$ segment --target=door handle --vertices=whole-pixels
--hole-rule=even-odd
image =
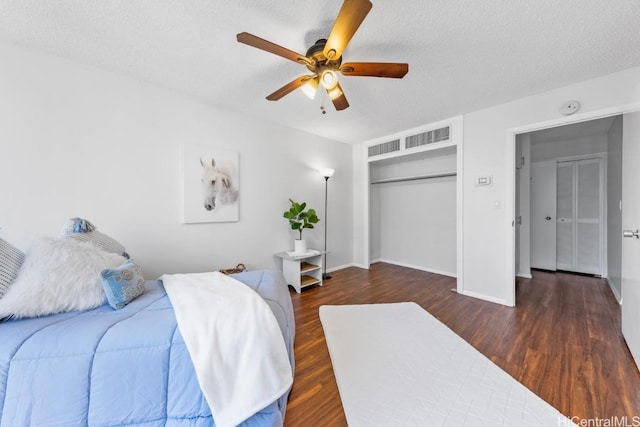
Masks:
[[[546,221],[550,221],[551,219],[551,217],[550,216],[546,216],[545,219]]]
[[[634,237],[640,239],[639,230],[636,229],[635,231],[629,230],[623,230],[623,237],[630,238]]]

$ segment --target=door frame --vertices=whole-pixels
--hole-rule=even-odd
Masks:
[[[561,126],[593,120],[631,112],[640,111],[640,103],[631,103],[572,115],[506,129],[505,141],[506,149],[506,183],[505,206],[507,211],[506,256],[506,276],[504,280],[505,300],[507,306],[516,306],[515,289],[516,280],[515,261],[515,228],[516,214],[515,198],[516,146],[516,135]]]

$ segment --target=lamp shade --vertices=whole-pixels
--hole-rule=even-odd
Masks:
[[[334,100],[339,97],[343,95],[341,88],[337,85],[331,89],[328,89],[327,91],[328,95],[331,100]]]
[[[320,82],[325,89],[330,89],[334,88],[337,84],[338,83],[338,79],[336,74],[333,70],[329,69],[325,69],[325,70],[321,72],[320,78]]]
[[[330,178],[334,173],[334,169],[328,168],[321,168],[323,169],[319,169],[320,175],[326,178]]]
[[[305,95],[311,99],[314,99],[315,96],[317,91],[318,85],[318,81],[315,79],[311,79],[301,87],[301,89]]]

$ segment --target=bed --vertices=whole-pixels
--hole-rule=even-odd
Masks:
[[[33,426],[213,426],[215,422],[195,374],[194,366],[176,321],[176,316],[162,281],[144,282],[144,293],[118,311],[106,304],[91,310],[75,311],[46,316],[11,320],[0,323],[0,427]],[[253,289],[264,299],[274,315],[283,336],[292,372],[294,368],[293,342],[295,330],[292,306],[288,289],[280,272],[253,271],[231,275]],[[240,424],[244,426],[282,426],[289,390]]]

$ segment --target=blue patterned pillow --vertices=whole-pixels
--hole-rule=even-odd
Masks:
[[[128,260],[117,268],[103,270],[100,275],[100,279],[108,301],[111,306],[116,309],[120,309],[144,292],[144,280],[142,272],[139,266],[132,260]]]

